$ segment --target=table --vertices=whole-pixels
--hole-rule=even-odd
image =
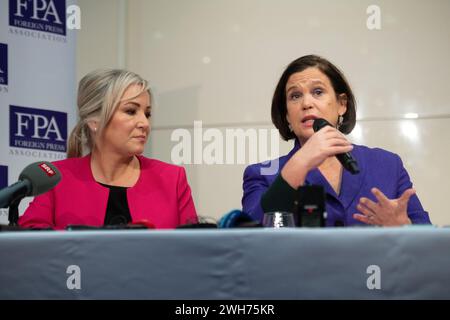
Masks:
[[[450,299],[450,229],[433,227],[412,226],[399,228],[368,228],[280,229],[137,230],[105,231],[36,231],[0,233],[0,299],[238,299]]]

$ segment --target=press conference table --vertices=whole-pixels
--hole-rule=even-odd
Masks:
[[[414,227],[399,228],[284,229],[280,230],[265,229],[187,230],[71,231],[0,232],[0,299],[367,299],[450,299],[450,228]],[[68,266],[78,266],[80,289],[68,288],[68,278],[75,274]],[[381,289],[372,287],[377,282]]]

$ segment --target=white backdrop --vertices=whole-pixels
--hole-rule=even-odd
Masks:
[[[202,120],[204,128],[216,128],[223,132],[228,128],[256,129],[273,127],[270,120],[270,102],[274,87],[282,71],[289,62],[303,54],[318,53],[331,60],[343,70],[353,87],[358,104],[358,126],[350,138],[357,143],[381,147],[397,153],[402,157],[424,206],[436,225],[450,225],[450,215],[446,200],[450,192],[448,162],[450,155],[450,59],[450,1],[446,0],[279,0],[79,0],[83,14],[83,24],[77,49],[77,79],[96,67],[125,67],[139,73],[151,81],[155,102],[152,133],[146,155],[170,162],[172,149],[177,143],[170,140],[173,129],[186,128],[192,132],[194,120]],[[239,208],[242,194],[242,175],[245,165],[185,165],[199,214],[219,217],[232,208]],[[367,7],[378,5],[381,15],[381,29],[373,30],[367,29]],[[280,153],[284,154],[291,148],[291,144],[280,141]],[[417,119],[405,119],[407,113],[416,113]]]
[[[128,53],[127,66],[151,80],[155,93],[155,105],[152,134],[147,154],[171,162],[171,150],[177,143],[170,140],[173,130],[182,127],[192,130],[194,120],[202,121],[204,127],[218,128],[223,134],[228,128],[256,129],[261,128],[273,128],[270,118],[270,104],[275,85],[286,65],[294,59],[309,53],[321,54],[341,68],[353,87],[358,105],[358,127],[350,137],[356,143],[385,148],[400,155],[410,173],[420,199],[435,224],[450,224],[450,213],[445,202],[450,192],[448,167],[450,131],[450,40],[450,0],[376,0],[315,0],[245,0],[134,0],[128,2]],[[245,165],[218,165],[195,164],[187,166],[190,182],[194,191],[196,205],[200,214],[219,217],[232,208],[239,208],[242,194],[242,173]],[[371,17],[367,9],[375,4],[380,10],[380,29],[371,29],[366,26]],[[280,153],[285,155],[291,147],[291,143],[280,143]]]
[[[75,101],[76,78],[75,73],[75,31],[69,29],[66,22],[68,6],[76,2],[72,0],[44,0],[40,1],[2,0],[0,4],[0,70],[7,69],[8,83],[0,81],[0,106],[2,114],[0,121],[0,179],[1,187],[14,183],[25,166],[38,160],[55,161],[66,157],[66,144],[69,133],[74,124],[76,110]],[[7,210],[2,210],[0,224],[7,224]],[[21,213],[31,199],[27,198],[21,204]],[[4,77],[6,72],[2,72],[0,77]]]

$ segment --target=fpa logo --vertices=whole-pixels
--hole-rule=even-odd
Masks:
[[[9,167],[0,165],[0,189],[2,189],[8,186],[8,168]]]
[[[9,0],[9,26],[28,29],[62,35],[66,36],[66,0]]]
[[[0,43],[0,85],[8,85],[8,49],[7,44]]]
[[[66,152],[67,130],[67,113],[62,112],[39,109],[30,108],[10,105],[10,147],[45,150],[59,152]]]

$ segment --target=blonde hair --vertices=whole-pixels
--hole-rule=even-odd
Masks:
[[[101,135],[104,129],[108,124],[117,107],[120,103],[125,90],[131,85],[138,84],[143,88],[136,96],[146,91],[151,95],[148,82],[135,73],[126,70],[114,69],[109,69],[105,70],[96,70],[86,75],[80,80],[78,90],[77,104],[78,108],[78,121],[71,133],[68,142],[67,158],[82,156],[86,151],[90,152],[94,146],[94,139],[87,122],[94,120],[98,122],[96,130],[96,135]]]

